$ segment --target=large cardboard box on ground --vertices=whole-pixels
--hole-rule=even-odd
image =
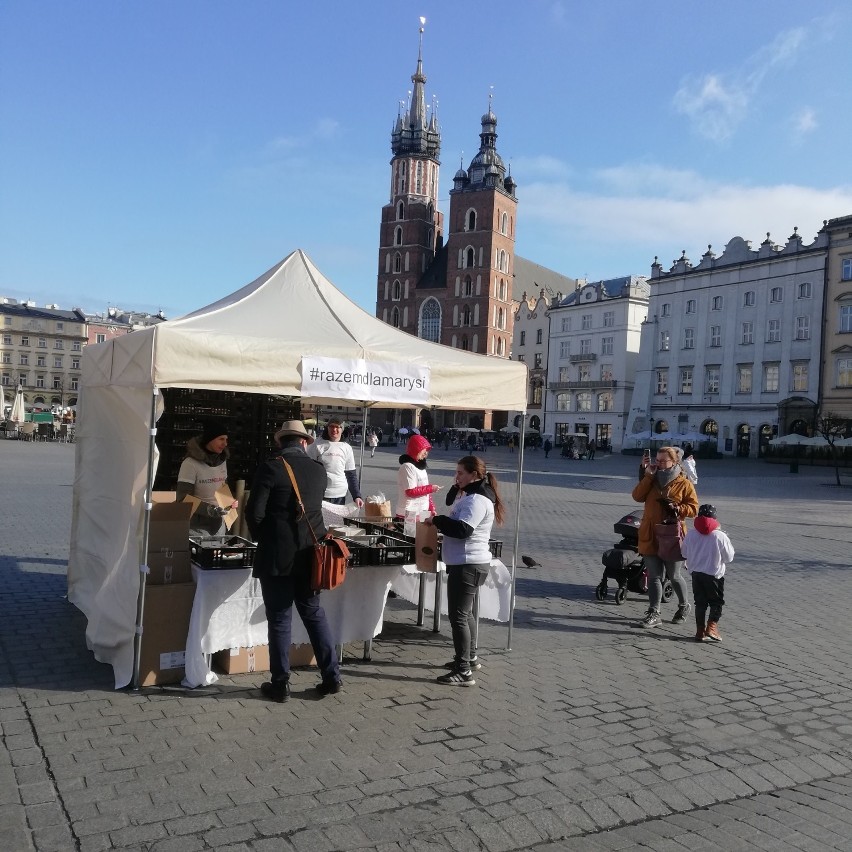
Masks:
[[[193,582],[190,553],[188,550],[172,551],[164,549],[156,553],[149,552],[147,563],[149,570],[147,582],[149,585],[178,584]]]
[[[216,668],[226,674],[234,674],[269,671],[269,649],[267,645],[262,645],[251,648],[242,647],[227,649],[214,654],[213,661]],[[290,654],[290,662],[291,668],[306,666],[311,666],[316,664],[311,645],[291,645]]]
[[[149,555],[164,551],[189,551],[189,520],[192,513],[192,504],[185,502],[175,503],[176,492],[152,492],[152,506],[150,518],[148,549]]]
[[[190,619],[196,587],[194,583],[171,584],[146,586],[145,603],[140,661],[140,682],[142,686],[180,682],[184,678],[185,653]]]

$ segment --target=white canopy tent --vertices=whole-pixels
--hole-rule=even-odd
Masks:
[[[223,299],[178,320],[166,322],[85,348],[76,434],[76,463],[67,596],[87,616],[86,640],[98,660],[112,664],[117,687],[138,683],[139,631],[144,610],[145,573],[151,492],[156,468],[156,422],[164,409],[159,389],[172,387],[251,392],[299,397],[313,403],[335,403],[348,399],[361,405],[392,408],[420,406],[461,409],[526,410],[527,369],[524,363],[472,354],[412,337],[362,310],[327,280],[299,249],[255,281]],[[520,503],[522,456],[518,468],[518,512]],[[515,555],[511,567],[514,585]]]

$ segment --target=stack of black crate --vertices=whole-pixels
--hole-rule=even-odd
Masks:
[[[238,479],[245,480],[248,489],[257,465],[269,456],[275,447],[274,434],[284,420],[300,418],[300,400],[295,398],[248,393],[176,388],[162,389],[165,410],[157,425],[156,444],[160,455],[154,490],[174,491],[181,462],[185,456],[187,443],[190,438],[201,433],[205,419],[214,418],[223,421],[228,427],[230,457],[228,463],[228,481],[233,492]]]

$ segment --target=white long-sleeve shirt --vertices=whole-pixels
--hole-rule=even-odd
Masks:
[[[730,563],[734,558],[735,550],[727,534],[717,526],[709,532],[703,533],[694,527],[688,531],[681,545],[681,551],[686,561],[688,572],[693,573],[702,573],[709,574],[718,579],[724,576],[726,571],[726,563]],[[696,521],[706,520],[699,517]]]

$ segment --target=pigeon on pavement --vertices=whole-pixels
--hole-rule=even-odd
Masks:
[[[533,569],[541,566],[541,563],[537,562],[534,558],[526,555],[522,555],[521,559],[525,566],[530,569]]]

